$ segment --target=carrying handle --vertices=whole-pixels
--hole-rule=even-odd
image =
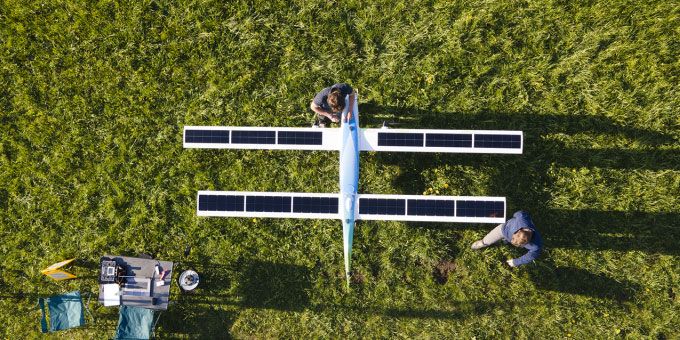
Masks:
[[[41,309],[42,318],[41,319],[41,332],[43,333],[47,333],[48,331],[46,315],[44,298],[39,298],[38,301],[39,308]]]
[[[92,320],[94,323],[94,319],[95,320],[93,315],[89,309],[89,304],[91,296],[92,298],[92,293],[88,291],[87,293],[88,297],[86,302],[83,303],[83,306],[85,310]]]

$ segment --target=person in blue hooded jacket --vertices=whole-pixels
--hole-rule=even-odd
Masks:
[[[491,231],[482,239],[474,242],[471,247],[475,251],[489,246],[501,240],[505,242],[509,242],[517,247],[522,247],[530,250],[521,257],[505,261],[511,268],[530,263],[536,259],[541,253],[543,246],[542,238],[536,229],[528,213],[523,211],[517,211],[510,220],[505,223],[499,225]]]

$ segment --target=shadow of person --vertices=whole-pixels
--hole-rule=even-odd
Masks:
[[[592,273],[584,269],[571,267],[556,266],[550,259],[538,260],[537,264],[528,268],[528,273],[536,288],[551,291],[600,298],[615,300],[621,302],[632,300],[641,288],[639,284],[626,280],[617,280],[600,273]]]
[[[589,209],[572,210],[558,209],[544,209],[532,214],[544,237],[545,242],[552,248],[569,248],[593,250],[607,250],[626,251],[633,250],[642,251],[649,254],[659,254],[680,255],[680,250],[676,242],[680,237],[680,229],[676,227],[680,214],[676,213],[620,211],[600,211]]]

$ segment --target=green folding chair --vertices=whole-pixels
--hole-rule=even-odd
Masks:
[[[82,301],[81,295],[79,291],[75,291],[64,294],[45,298],[39,298],[38,303],[42,313],[41,326],[42,333],[53,332],[78,327],[85,325],[85,317],[84,312],[86,308]],[[45,304],[47,308],[48,313],[46,313]]]
[[[160,316],[154,320],[154,310],[138,307],[126,306],[124,305],[120,307],[119,318],[115,339],[150,339],[153,333],[153,330]]]

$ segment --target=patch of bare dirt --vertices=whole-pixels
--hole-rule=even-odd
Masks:
[[[436,264],[433,270],[433,276],[436,282],[440,284],[445,284],[448,280],[450,274],[456,270],[456,265],[454,262],[446,260],[442,260]]]
[[[357,284],[363,284],[366,282],[366,278],[362,273],[357,271],[353,271],[351,274],[350,279],[352,283]]]

